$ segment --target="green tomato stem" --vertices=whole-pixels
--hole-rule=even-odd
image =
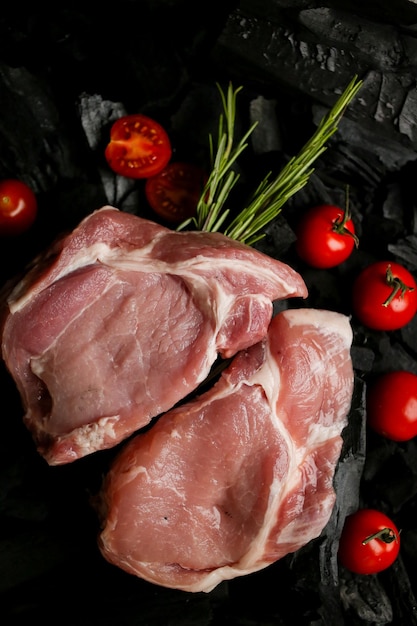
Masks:
[[[388,265],[386,272],[386,281],[389,286],[394,287],[391,293],[381,306],[388,307],[389,305],[400,291],[399,297],[403,297],[407,291],[414,291],[414,287],[407,286],[400,278],[394,276],[391,269],[391,265]]]
[[[385,543],[389,544],[390,543],[397,540],[397,536],[395,532],[390,528],[386,527],[372,534],[362,541],[362,544],[365,545],[374,539],[379,539]]]
[[[335,220],[332,230],[336,233],[352,237],[355,243],[355,247],[358,248],[359,244],[359,240],[355,233],[349,230],[346,226],[347,222],[351,219],[351,215],[349,203],[349,187],[350,186],[346,185],[346,191],[345,210],[342,217]]]

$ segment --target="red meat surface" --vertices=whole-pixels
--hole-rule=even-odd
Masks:
[[[89,454],[115,445],[187,396],[205,379],[218,356],[229,357],[265,337],[272,315],[274,300],[308,295],[301,276],[287,265],[217,233],[176,232],[152,222],[110,207],[104,207],[85,218],[75,230],[52,246],[13,290],[8,300],[2,332],[2,352],[5,363],[19,390],[24,410],[24,421],[31,432],[41,455],[52,465],[68,463]]]
[[[352,332],[348,318],[338,313],[311,309],[295,309],[279,313],[271,323],[267,337],[255,345],[239,353],[210,390],[193,400],[166,413],[147,431],[132,438],[117,455],[99,493],[97,508],[102,524],[99,547],[108,561],[128,572],[158,585],[194,592],[209,592],[222,581],[262,569],[319,536],[330,517],[335,501],[333,478],[342,445],[341,433],[346,424],[353,391],[353,372],[350,354]]]

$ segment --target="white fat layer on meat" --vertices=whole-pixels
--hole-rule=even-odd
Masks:
[[[311,325],[319,329],[322,336],[327,337],[335,334],[341,337],[344,341],[344,345],[349,351],[352,343],[353,335],[352,327],[349,322],[349,318],[343,314],[331,311],[318,309],[288,309],[285,313],[286,319],[291,326],[295,325],[305,327],[303,333],[308,332],[308,325]]]
[[[252,546],[241,560],[237,569],[241,572],[247,566],[253,571],[252,564],[262,557],[266,541],[276,521],[276,501],[282,501],[286,497],[285,493],[290,493],[298,483],[300,478],[300,467],[308,451],[332,439],[340,436],[342,421],[346,422],[350,405],[351,379],[346,380],[333,404],[334,416],[332,422],[328,425],[315,422],[310,429],[308,439],[308,449],[295,447],[291,436],[278,417],[271,416],[277,429],[284,439],[290,451],[289,457],[291,461],[286,481],[276,480],[271,484],[269,503],[261,533],[253,541]],[[328,344],[327,354],[334,371],[334,376],[338,378],[338,368],[332,363],[333,357],[340,354],[342,349],[346,349],[346,363],[349,359],[352,331],[347,317],[337,313],[305,309],[303,310],[285,311],[285,316],[294,325],[313,325],[318,328],[322,336],[333,338]],[[251,379],[251,384],[261,384],[272,406],[277,406],[278,416],[280,411],[279,396],[281,383],[279,371],[275,359],[268,355],[263,366]],[[334,494],[330,492],[327,501],[318,503],[319,510],[313,519],[321,520],[330,516]],[[279,538],[284,544],[287,538],[290,543],[295,539],[292,526],[298,524],[296,520],[285,528]],[[312,364],[313,369],[324,370],[330,365],[319,360]],[[319,524],[318,535],[324,524]],[[307,327],[303,334],[309,333]],[[222,579],[226,578],[223,570]]]
[[[165,235],[162,233],[146,246],[128,251],[118,248],[112,248],[102,242],[98,242],[82,248],[72,257],[71,262],[65,263],[61,272],[54,275],[53,281],[55,282],[80,269],[96,263],[100,263],[111,268],[126,271],[135,271],[175,275],[180,276],[191,283],[198,281],[198,272],[207,273],[206,277],[202,277],[201,281],[207,281],[207,275],[210,282],[216,282],[216,276],[210,276],[213,272],[213,258],[198,255],[186,261],[171,263],[152,258],[152,250],[157,240]],[[225,259],[215,258],[215,265],[219,272],[223,271],[230,272],[235,265],[240,273],[244,272],[257,277],[261,273],[269,284],[279,285],[282,290],[283,297],[294,293],[294,286],[286,282],[271,268],[259,266],[254,267],[253,261],[246,261],[242,259]],[[21,283],[17,285],[8,298],[9,308],[12,314],[23,309],[33,296],[41,292],[45,286],[42,282],[32,286],[22,294]]]
[[[103,417],[94,423],[79,427],[71,432],[69,436],[71,440],[71,446],[77,450],[82,450],[85,454],[89,454],[101,448],[103,442],[108,442],[116,438],[116,432],[114,427],[120,419],[120,415]],[[67,437],[65,435],[56,439],[55,447],[59,447],[60,443],[65,442]],[[77,452],[74,458],[79,458],[79,453]],[[69,456],[68,450],[65,457]]]

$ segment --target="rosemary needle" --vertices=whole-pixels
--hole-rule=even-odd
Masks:
[[[271,180],[271,173],[265,177],[252,195],[249,204],[224,228],[223,233],[232,239],[251,245],[264,237],[264,228],[278,216],[285,202],[306,184],[314,170],[313,163],[327,148],[326,143],[337,130],[337,126],[347,107],[362,86],[362,81],[354,77],[328,113],[323,117],[315,132],[296,156],[292,157],[277,176]],[[218,84],[224,112],[219,118],[217,147],[214,153],[213,138],[209,137],[210,149],[211,171],[198,203],[196,215],[179,226],[178,231],[193,223],[196,230],[219,231],[229,214],[229,210],[225,207],[229,194],[240,177],[232,167],[241,153],[246,149],[248,139],[256,126],[255,122],[235,146],[234,136],[237,96],[243,87],[235,89],[229,84],[226,96]]]

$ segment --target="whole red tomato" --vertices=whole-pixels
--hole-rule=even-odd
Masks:
[[[399,329],[411,321],[417,311],[417,284],[412,274],[400,264],[389,261],[378,261],[368,266],[360,272],[353,284],[352,299],[352,306],[354,314],[361,323],[371,329],[386,331]]]
[[[334,205],[328,204],[322,204],[312,208],[303,215],[296,229],[297,240],[294,246],[299,257],[309,265],[316,268],[323,269],[334,267],[342,263],[349,257],[358,241],[355,232],[355,228],[349,213]]]
[[[116,173],[123,176],[138,179],[150,177],[160,172],[169,163],[172,153],[171,143],[167,133],[161,125],[153,119],[141,114],[125,115],[115,121],[110,130],[110,140],[105,150],[105,156],[109,166]]]
[[[370,427],[380,434],[394,441],[407,441],[417,435],[417,375],[407,371],[394,371],[379,375],[367,388],[367,421]]]
[[[35,194],[30,187],[21,181],[16,179],[5,179],[0,181],[0,234],[10,236],[18,235],[28,230],[35,220],[38,212],[38,206]]]
[[[190,163],[176,162],[170,162],[161,172],[147,179],[145,186],[145,194],[152,209],[161,217],[169,222],[179,223],[195,215],[197,205],[207,180],[207,176],[200,167]]]
[[[368,508],[370,509],[361,509],[347,517],[340,538],[338,553],[339,562],[346,568],[357,574],[374,574],[384,570],[391,566],[397,558],[400,548],[400,535],[396,526],[390,518],[380,511]]]

